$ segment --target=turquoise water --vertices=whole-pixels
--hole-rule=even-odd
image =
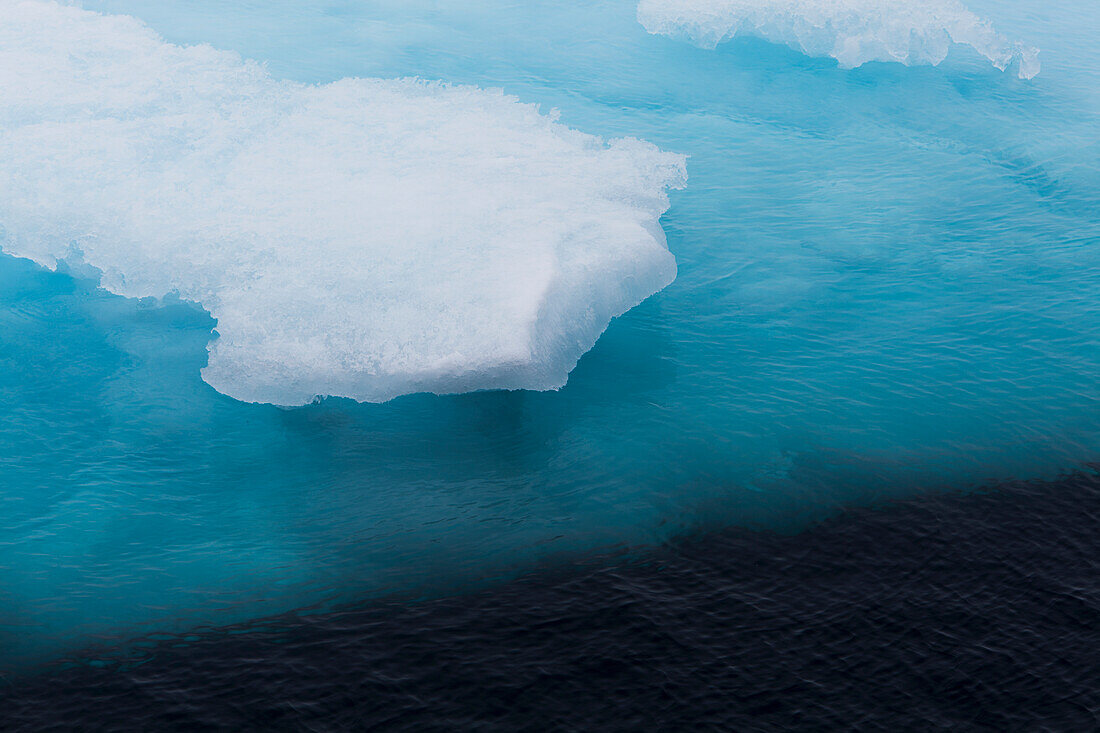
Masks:
[[[843,503],[874,501],[919,490],[967,487],[998,479],[1050,476],[1096,459],[1100,438],[1100,16],[1093,3],[970,2],[1004,34],[1042,48],[1042,71],[1031,81],[998,71],[970,49],[955,47],[939,67],[873,63],[851,70],[754,38],[735,39],[710,51],[644,31],[631,2],[545,3],[162,2],[86,0],[86,9],[136,15],[174,44],[208,43],[264,62],[274,77],[321,83],[348,76],[414,76],[491,87],[559,112],[564,125],[604,137],[634,136],[688,157],[688,182],[661,220],[679,271],[674,283],[613,322],[558,392],[494,391],[449,396],[411,395],[378,405],[333,398],[295,409],[239,402],[215,391],[199,377],[215,321],[193,303],[127,299],[98,289],[93,279],[0,255],[0,646],[15,656],[59,653],[101,635],[224,622],[317,603],[492,580],[539,560],[614,545],[647,544],[699,526],[749,524],[795,528]]]

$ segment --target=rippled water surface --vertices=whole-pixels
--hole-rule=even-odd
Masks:
[[[973,731],[1094,730],[1100,721],[1100,585],[1096,584],[1100,553],[1100,480],[1094,470],[1047,483],[1014,482],[982,495],[936,494],[878,509],[854,509],[796,535],[733,528],[688,537],[637,556],[598,555],[566,567],[548,566],[486,590],[415,603],[393,598],[320,614],[290,614],[224,628],[152,636],[124,655],[107,648],[76,664],[60,665],[0,691],[0,726],[28,732],[85,720],[124,730],[262,729],[493,730],[895,730],[953,729]]]
[[[136,15],[172,43],[207,43],[262,61],[277,78],[322,83],[349,76],[413,76],[502,89],[523,101],[559,110],[564,125],[606,137],[634,136],[688,157],[688,180],[661,221],[679,270],[675,282],[611,324],[559,391],[405,396],[380,405],[333,398],[295,409],[237,402],[200,380],[214,320],[190,302],[127,299],[99,289],[85,272],[50,272],[23,259],[0,254],[0,667],[81,646],[99,635],[182,629],[393,592],[433,595],[459,585],[490,583],[534,563],[613,546],[639,546],[701,528],[745,526],[792,530],[843,505],[997,480],[1048,477],[1095,459],[1100,440],[1100,13],[1092,2],[974,1],[968,6],[1004,34],[1041,48],[1042,71],[1030,81],[997,70],[971,49],[956,46],[937,67],[873,62],[852,70],[757,39],[741,37],[710,50],[645,32],[633,2],[258,2],[85,0],[88,10]]]

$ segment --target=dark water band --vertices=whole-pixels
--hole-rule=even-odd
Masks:
[[[723,730],[890,729],[1087,730],[1100,722],[1100,476],[1082,472],[1054,482],[1009,484],[983,494],[926,496],[881,508],[853,510],[796,535],[732,530],[695,536],[639,557],[603,557],[534,573],[490,590],[419,603],[391,602],[333,613],[283,618],[161,640],[138,663],[78,664],[7,684],[0,696],[0,728],[223,729],[554,729],[573,730],[710,728]]]

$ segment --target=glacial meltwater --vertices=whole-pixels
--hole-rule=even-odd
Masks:
[[[1072,473],[1100,456],[1100,15],[1094,0],[894,0],[525,0],[166,0],[0,1],[0,673],[111,641],[390,596],[417,598],[494,585],[536,564],[617,548],[645,548],[697,530],[757,527],[793,532],[846,506]]]

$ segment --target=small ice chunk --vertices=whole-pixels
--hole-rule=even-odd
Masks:
[[[871,61],[894,61],[907,65],[938,64],[945,59],[952,44],[970,46],[1002,71],[1015,61],[1019,78],[1030,79],[1039,72],[1038,50],[1006,39],[957,0],[640,0],[637,13],[639,20],[649,33],[682,38],[707,49],[736,36],[753,36],[790,47],[809,56],[835,58],[843,68],[854,68]]]

